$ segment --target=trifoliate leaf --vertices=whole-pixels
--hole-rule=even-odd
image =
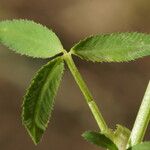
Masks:
[[[140,144],[138,144],[128,149],[129,150],[150,150],[150,142],[144,142]]]
[[[85,138],[84,139],[92,143],[93,144],[94,144],[100,147],[109,149],[110,150],[118,150],[117,146],[107,137],[103,134],[96,132],[90,131],[87,131],[81,135]]]
[[[52,57],[53,56],[57,54],[62,52],[63,48],[58,38],[55,33],[40,24],[38,24],[32,21],[24,20],[13,20],[11,21],[1,21],[0,24],[0,43],[1,43],[8,47],[17,53],[22,54],[20,55],[25,55],[33,57],[46,58]]]
[[[30,86],[24,98],[23,108],[22,117],[23,123],[35,144],[37,144],[40,140],[44,132],[45,131],[53,108],[54,100],[56,94],[61,80],[64,68],[64,63],[62,59],[58,58],[50,62],[40,69],[39,71],[32,81]]]
[[[76,55],[82,58],[83,59],[89,60],[95,62],[124,62],[134,60],[138,58],[139,58],[150,55],[150,35],[142,33],[114,33],[112,34],[108,34],[92,36],[82,41],[77,44],[71,49],[71,53]]]

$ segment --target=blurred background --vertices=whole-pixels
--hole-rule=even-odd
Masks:
[[[21,112],[22,97],[34,74],[47,60],[34,59],[21,56],[13,53],[3,46],[0,46],[0,150],[47,150],[97,150],[100,149],[88,143],[82,139],[81,134],[86,130],[98,130],[97,126],[88,108],[80,91],[67,68],[60,88],[56,99],[55,108],[48,128],[41,143],[35,147],[22,125],[20,116]],[[24,0],[0,0],[0,20],[23,18],[30,19],[45,25],[55,31],[60,38],[66,49],[68,49],[75,43],[87,36],[95,34],[118,32],[134,31],[150,33],[150,0],[32,0],[28,1]],[[134,62],[126,63],[97,63],[85,62],[75,57],[73,57],[79,69],[97,102],[106,120],[110,127],[115,128],[115,124],[119,123],[131,129],[147,85],[150,78],[150,58],[148,57]],[[150,127],[147,132],[146,139],[150,139]]]

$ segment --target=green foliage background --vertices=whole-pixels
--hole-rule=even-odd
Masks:
[[[80,135],[83,131],[95,128],[96,130],[97,127],[87,107],[84,103],[83,98],[73,80],[69,72],[66,73],[58,95],[56,99],[56,106],[53,114],[53,118],[45,135],[42,143],[35,148],[21,124],[20,113],[20,107],[25,89],[28,85],[30,80],[35,72],[45,61],[28,58],[11,53],[1,45],[0,47],[0,123],[0,146],[2,150],[7,150],[11,149],[18,150],[40,150],[42,149],[47,150],[51,149],[54,150],[65,149],[77,150],[75,149],[98,150],[98,148],[85,142]],[[16,18],[23,18],[32,19],[54,29],[62,41],[66,48],[70,48],[72,44],[89,35],[94,34],[117,32],[132,31],[146,32],[150,33],[150,14],[150,4],[149,0],[112,0],[108,1],[98,0],[89,1],[85,0],[64,0],[63,2],[60,0],[38,0],[32,0],[28,3],[24,0],[0,0],[0,20]],[[117,63],[105,64],[85,62],[79,59],[75,59],[81,73],[87,82],[104,115],[108,123],[114,125],[119,122],[130,128],[135,116],[149,79],[150,69],[149,71],[150,61],[149,57],[136,61],[136,62],[116,64]]]

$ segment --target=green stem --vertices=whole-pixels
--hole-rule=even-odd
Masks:
[[[75,65],[70,53],[67,53],[65,50],[64,54],[64,58],[74,78],[79,87],[82,92],[89,107],[99,127],[101,131],[106,131],[108,128],[98,108],[89,90],[81,76],[76,66]]]
[[[150,80],[146,91],[141,105],[136,119],[131,134],[129,144],[132,146],[142,142],[143,139],[147,128],[150,120]]]

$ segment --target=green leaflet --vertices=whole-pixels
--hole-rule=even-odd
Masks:
[[[150,150],[150,142],[144,142],[140,144],[138,144],[128,149],[129,150]]]
[[[150,35],[141,33],[114,33],[112,34],[108,34],[92,36],[82,41],[77,44],[71,49],[71,53],[76,55],[84,59],[89,60],[95,62],[122,62],[134,60],[138,58],[150,55]]]
[[[22,55],[27,55],[27,56],[43,58],[48,58],[56,55],[57,54],[62,52],[63,48],[58,38],[55,34],[54,32],[43,26],[32,21],[22,20],[13,20],[11,21],[4,21],[0,22],[0,43],[1,43],[8,47],[17,53],[18,53]]]
[[[22,117],[23,123],[35,144],[37,144],[40,140],[43,134],[46,129],[48,122],[50,116],[53,108],[54,100],[56,94],[61,80],[64,68],[64,63],[61,57],[56,59],[48,63],[43,67],[42,67],[32,81],[30,86],[24,98],[23,108]]]
[[[81,135],[85,138],[84,139],[100,147],[106,148],[110,150],[118,150],[117,146],[107,137],[103,134],[96,132],[91,131],[87,131]]]

